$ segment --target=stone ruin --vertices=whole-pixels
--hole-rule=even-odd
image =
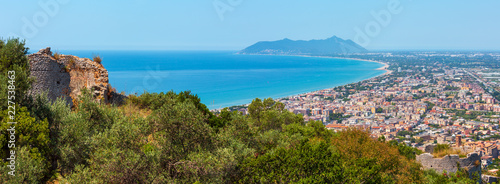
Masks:
[[[460,158],[459,155],[453,154],[455,155],[447,155],[442,158],[434,158],[433,154],[428,153],[424,153],[416,157],[417,162],[421,163],[424,169],[434,169],[436,172],[441,173],[445,171],[449,173],[451,172],[455,173],[460,169],[458,168],[465,169],[469,174],[472,179],[473,174],[477,174],[480,179],[481,177],[481,158],[479,154],[474,152],[475,153],[469,153],[466,158]]]
[[[35,82],[32,84],[32,88],[29,93],[32,95],[46,92],[49,99],[54,100],[58,98],[62,98],[68,102],[72,107],[77,101],[78,96],[81,95],[81,90],[85,88],[90,90],[90,91],[99,101],[103,101],[107,103],[121,103],[125,97],[122,95],[115,92],[109,83],[108,76],[108,72],[101,63],[85,58],[80,58],[75,56],[58,54],[54,55],[48,47],[28,56],[31,68],[31,76],[35,78]]]
[[[451,172],[458,172],[458,166],[465,169],[470,172],[481,171],[481,156],[477,153],[469,153],[466,158],[459,158],[459,155],[447,155],[442,158],[434,158],[433,154],[428,153],[424,153],[420,155],[417,155],[416,160],[421,163],[424,169],[433,169],[440,173],[444,171]]]

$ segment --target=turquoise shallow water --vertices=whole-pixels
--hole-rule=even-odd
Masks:
[[[377,63],[343,59],[308,57],[288,56],[238,55],[233,51],[76,51],[61,51],[61,53],[75,55],[81,57],[92,57],[95,53],[102,57],[104,66],[109,72],[109,79],[112,86],[116,88],[118,92],[124,91],[128,94],[133,93],[141,93],[145,90],[151,92],[164,92],[172,90],[176,92],[190,90],[201,98],[202,102],[212,109],[249,103],[255,98],[278,98],[342,85],[371,78],[382,74],[386,71],[374,70],[383,66]]]

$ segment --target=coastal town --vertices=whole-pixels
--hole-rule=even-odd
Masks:
[[[477,152],[481,156],[483,168],[492,168],[490,172],[496,172],[498,168],[497,160],[500,143],[499,121],[500,117],[500,105],[498,97],[500,86],[498,81],[500,73],[488,66],[481,66],[480,60],[486,56],[495,62],[483,61],[492,65],[500,60],[500,55],[493,53],[468,53],[462,54],[452,53],[402,54],[380,53],[385,56],[382,62],[386,66],[379,68],[388,71],[383,75],[356,83],[278,99],[275,100],[285,104],[287,110],[296,114],[302,114],[306,121],[313,120],[323,122],[327,129],[338,131],[352,127],[369,130],[374,138],[382,138],[388,141],[394,140],[419,149],[425,152],[437,145],[448,145],[461,150],[458,154]],[[446,60],[460,59],[464,56],[474,63],[465,67],[456,66]],[[378,59],[383,57],[374,55],[369,56],[365,55],[350,56],[355,59],[367,60],[371,58]],[[428,62],[423,62],[419,65],[411,64],[420,57],[428,58]],[[416,59],[397,62],[398,58],[412,58]],[[246,114],[246,108],[242,107],[236,109],[232,108]],[[438,62],[431,57],[447,58]]]

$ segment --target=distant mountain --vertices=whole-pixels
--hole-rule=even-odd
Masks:
[[[307,41],[301,40],[293,41],[295,40],[286,39],[275,41],[263,41],[259,42],[240,51],[239,54],[258,54],[281,55],[314,55],[318,56],[325,55],[331,55],[352,53],[356,53],[367,52],[367,50],[361,46],[350,40],[345,40],[334,36],[328,39],[320,40],[313,40]]]

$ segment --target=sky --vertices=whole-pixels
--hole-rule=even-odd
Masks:
[[[123,0],[88,0],[84,1],[70,0],[48,0],[22,1],[0,0],[0,38],[19,37],[26,40],[27,46],[33,50],[48,47],[58,50],[240,50],[259,41],[270,41],[288,38],[294,40],[324,39],[335,36],[345,39],[350,39],[370,50],[500,50],[500,0],[483,0],[479,1],[461,0],[442,0],[438,1],[420,0],[317,0],[313,1],[299,0]]]

